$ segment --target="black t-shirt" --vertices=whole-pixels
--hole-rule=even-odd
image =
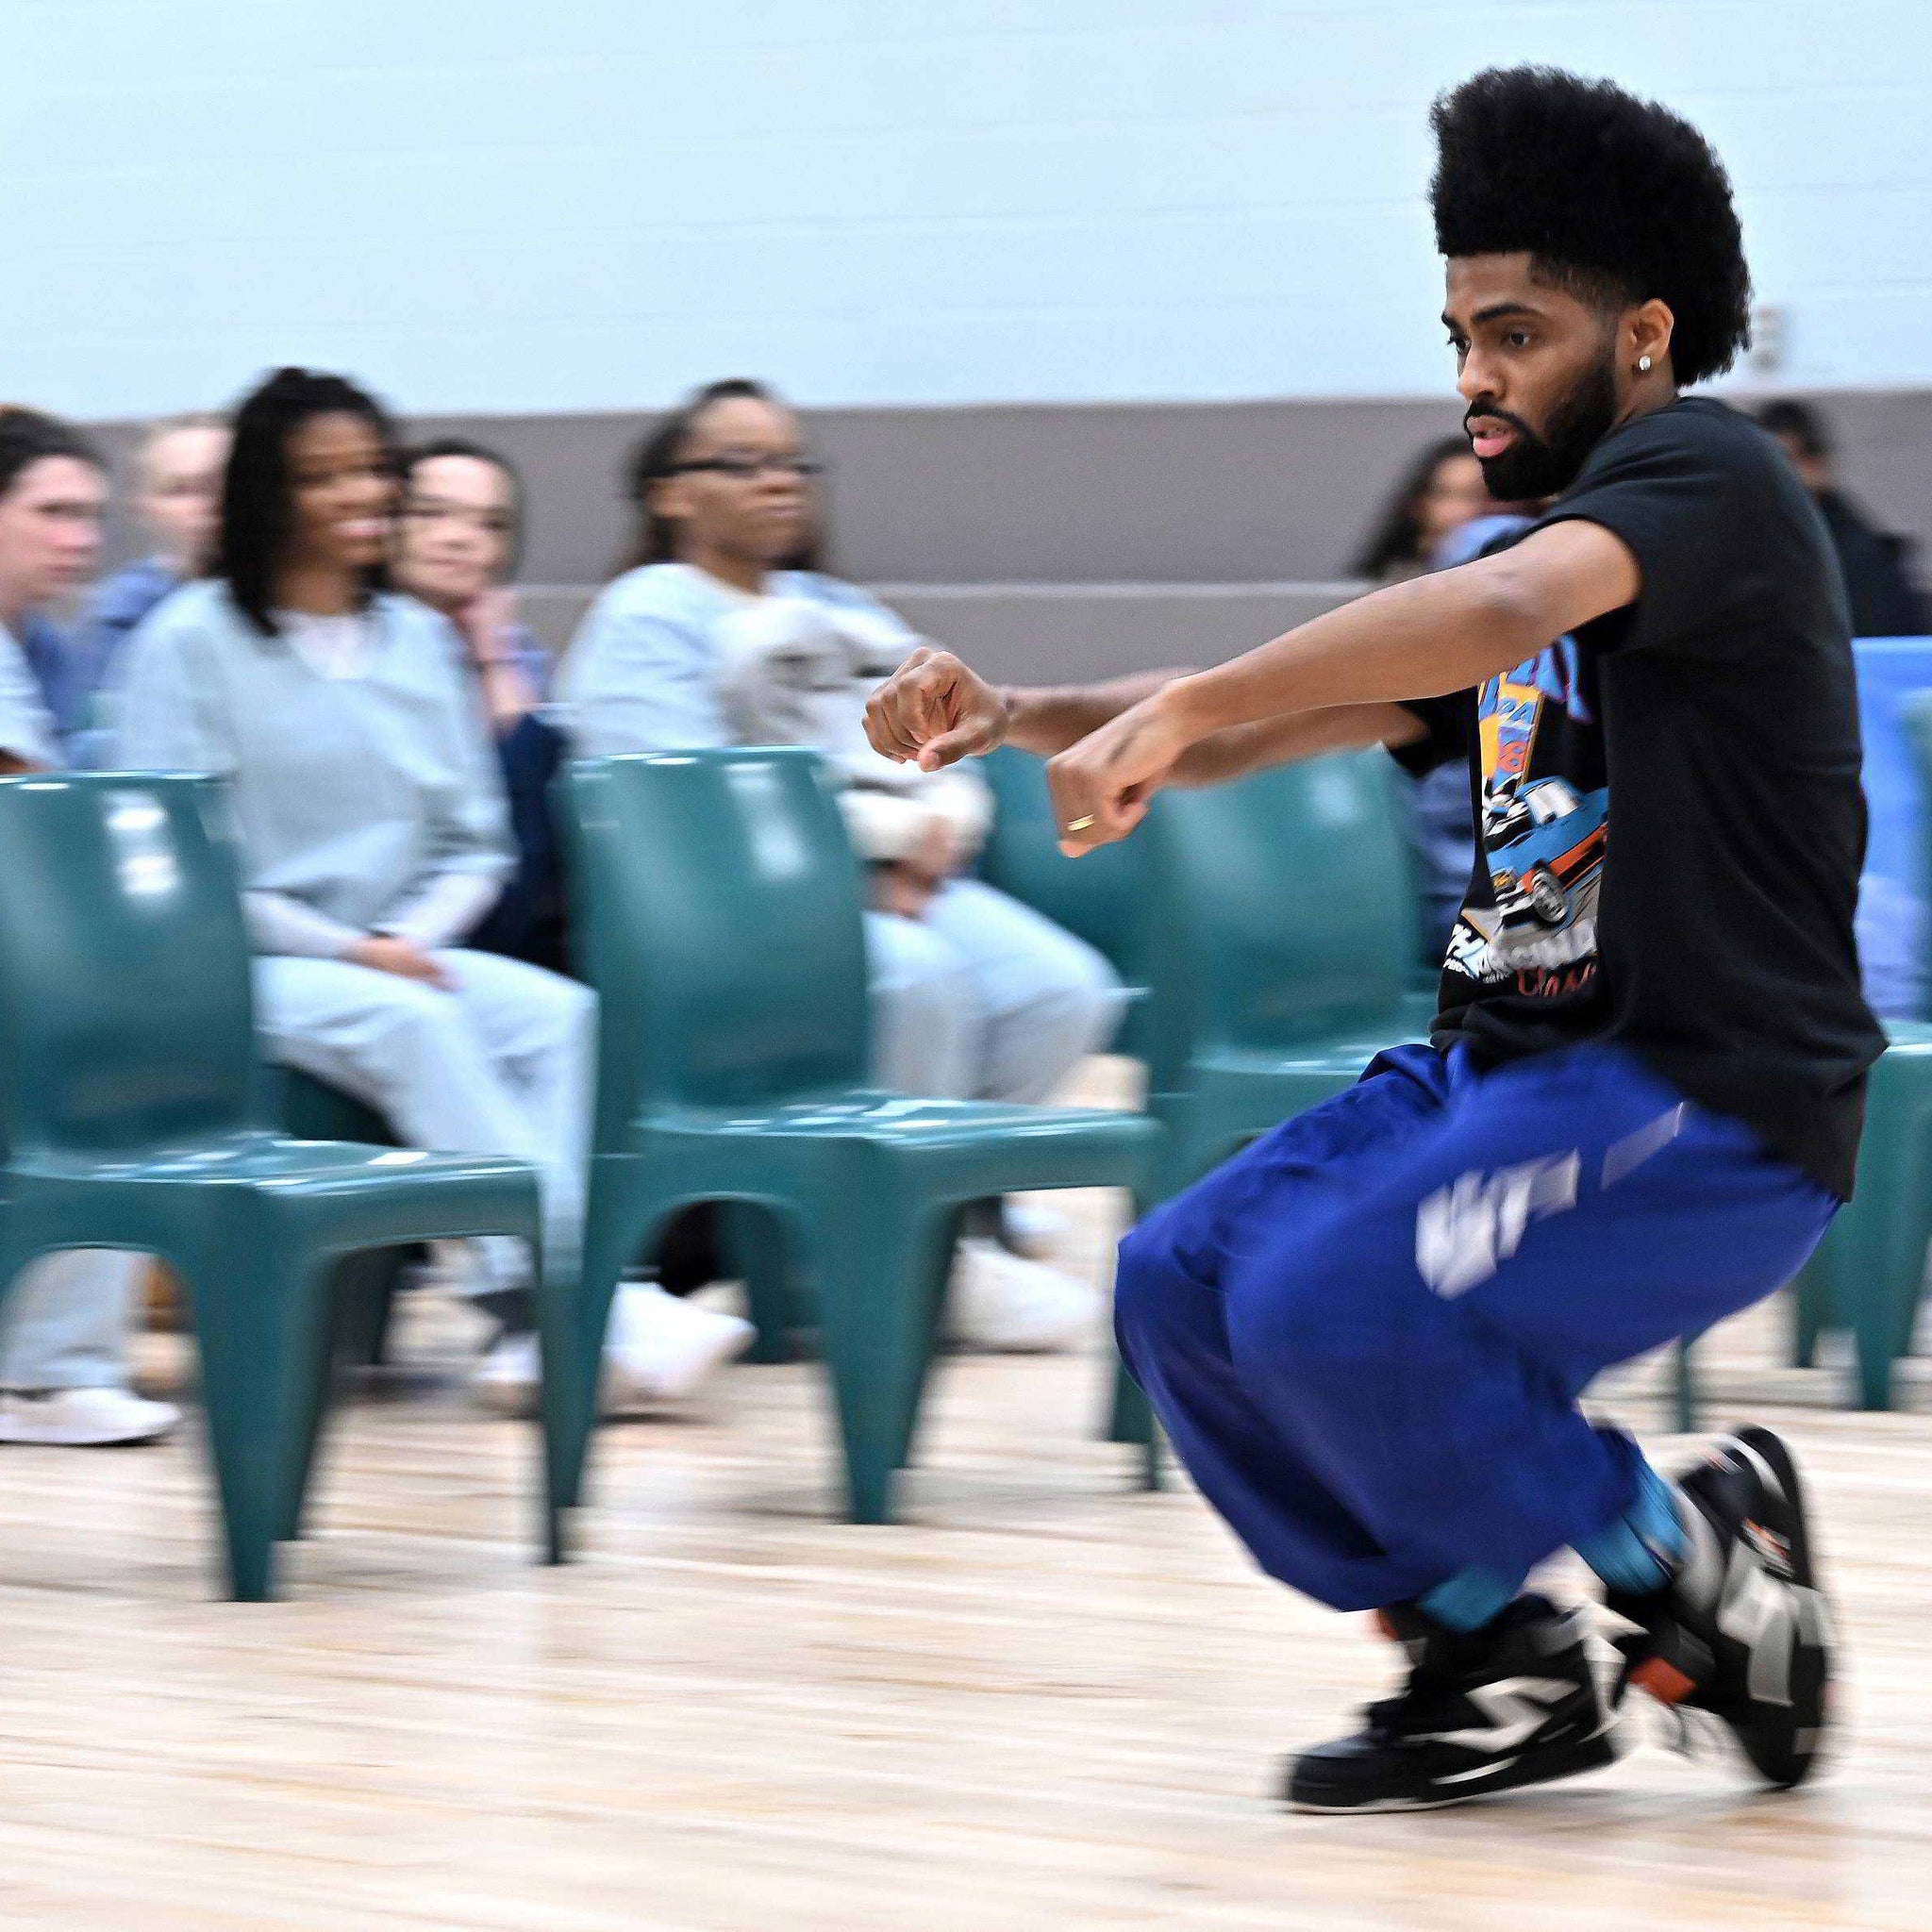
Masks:
[[[1693,396],[1624,425],[1595,447],[1574,484],[1528,532],[1569,518],[1595,522],[1622,539],[1641,567],[1640,596],[1476,690],[1410,704],[1430,736],[1396,753],[1413,771],[1468,756],[1479,838],[1471,891],[1447,949],[1435,1042],[1463,1041],[1492,1062],[1599,1039],[1627,1043],[1694,1101],[1749,1123],[1776,1150],[1840,1196],[1850,1195],[1867,1069],[1885,1041],[1861,994],[1852,923],[1866,833],[1855,684],[1844,598],[1828,536],[1810,499],[1767,436],[1722,403]]]

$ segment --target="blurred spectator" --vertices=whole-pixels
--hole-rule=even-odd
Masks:
[[[143,1263],[134,1254],[76,1249],[48,1257],[22,1271],[0,1313],[0,1441],[86,1445],[152,1440],[179,1420],[172,1406],[142,1400],[127,1387],[126,1339]],[[18,773],[58,764],[56,731],[43,686],[14,640],[15,634],[39,608],[79,588],[97,560],[108,485],[101,458],[72,426],[31,410],[0,409],[0,772]]]
[[[976,772],[924,773],[880,758],[864,740],[863,708],[870,692],[920,641],[896,615],[861,591],[812,569],[818,464],[805,451],[796,416],[759,384],[729,380],[702,390],[655,429],[638,454],[631,481],[641,525],[632,563],[589,611],[560,672],[561,713],[583,756],[754,742],[813,744],[843,776],[853,840],[871,868],[874,910],[867,916],[878,1079],[892,1091],[1041,1103],[1114,1031],[1123,1001],[1116,978],[1095,952],[1021,904],[965,875],[987,821],[991,801]],[[963,1247],[955,1317],[967,1339],[998,1347],[1057,1347],[1087,1329],[1093,1301],[1085,1286],[1001,1244],[991,1222]]]
[[[1799,400],[1784,399],[1769,403],[1756,413],[1758,424],[1778,441],[1821,510],[1837,552],[1847,591],[1855,637],[1932,635],[1932,610],[1911,576],[1909,541],[1876,528],[1859,506],[1837,486],[1833,439],[1822,411]]]
[[[518,620],[515,593],[508,585],[520,550],[523,492],[508,460],[476,443],[447,438],[404,454],[402,504],[391,570],[393,585],[447,616],[463,641],[494,734],[509,808],[518,861],[496,904],[465,943],[560,972],[566,971],[564,896],[548,791],[562,756],[562,738],[538,712],[549,692],[551,655]]]
[[[1419,454],[1384,507],[1372,532],[1351,566],[1352,575],[1382,585],[1403,580],[1435,569],[1435,555],[1442,541],[1462,525],[1497,508],[1484,482],[1482,471],[1465,435],[1454,435],[1433,441]]]
[[[230,441],[225,420],[215,414],[192,414],[166,420],[151,427],[135,452],[133,506],[152,549],[97,584],[69,643],[60,700],[54,707],[72,764],[94,768],[104,761],[108,737],[93,715],[96,697],[109,680],[123,645],[144,617],[179,585],[207,568],[217,531],[221,476]]]
[[[416,601],[376,589],[390,551],[397,491],[395,441],[380,406],[342,377],[290,369],[269,377],[241,407],[224,478],[221,541],[209,579],[180,588],[139,628],[125,654],[117,714],[121,755],[129,765],[215,773],[228,779],[257,960],[258,1021],[270,1055],[375,1107],[408,1146],[511,1156],[534,1166],[543,1185],[547,1263],[567,1280],[580,1252],[596,1008],[587,989],[529,964],[455,946],[491,904],[509,867],[507,815],[497,767],[448,622]],[[642,1288],[625,1288],[612,1315],[611,1382],[646,1397],[681,1392],[750,1337],[749,1325]],[[539,1374],[526,1255],[504,1240],[488,1243],[478,1303],[500,1325],[477,1376],[482,1392],[508,1407],[527,1402]]]
[[[1439,439],[1422,451],[1387,503],[1375,527],[1352,567],[1355,575],[1387,585],[1470,558],[1491,538],[1520,526],[1520,520],[1499,512],[1465,435]],[[1399,782],[1419,896],[1419,964],[1430,972],[1440,969],[1453,925],[1469,888],[1474,858],[1474,823],[1468,772],[1451,761],[1416,779],[1404,773]]]

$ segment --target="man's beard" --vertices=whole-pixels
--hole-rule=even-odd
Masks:
[[[1573,483],[1591,452],[1615,424],[1618,408],[1613,353],[1608,350],[1552,411],[1545,435],[1538,436],[1522,418],[1477,401],[1467,413],[1472,417],[1491,417],[1512,426],[1517,438],[1500,456],[1478,459],[1491,495],[1503,503],[1529,501],[1555,495]]]

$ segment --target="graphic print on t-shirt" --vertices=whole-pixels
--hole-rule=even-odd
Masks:
[[[1574,640],[1567,637],[1482,687],[1478,701],[1480,783],[1478,874],[1449,944],[1447,968],[1485,986],[1512,982],[1512,991],[1536,998],[1570,997],[1589,990],[1598,971],[1597,914],[1607,832],[1608,794],[1591,694],[1585,688],[1584,661]]]

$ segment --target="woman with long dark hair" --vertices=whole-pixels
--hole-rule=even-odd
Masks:
[[[1481,469],[1464,435],[1439,439],[1420,451],[1390,495],[1350,569],[1353,575],[1382,584],[1402,580],[1435,568],[1438,547],[1463,524],[1497,509],[1485,485]]]
[[[916,1094],[1041,1102],[1115,1030],[1123,997],[1114,974],[1095,952],[1021,904],[965,875],[991,809],[985,784],[972,772],[927,774],[880,758],[864,741],[865,698],[920,641],[897,615],[858,588],[815,569],[818,464],[806,448],[798,418],[765,386],[740,378],[707,386],[658,425],[639,450],[630,477],[639,530],[631,566],[597,599],[566,657],[558,684],[563,721],[582,755],[748,743],[808,743],[823,752],[843,780],[848,824],[874,883],[868,928],[878,1077],[888,1089]],[[1013,1229],[988,1209],[963,1248],[955,1315],[964,1338],[991,1347],[1054,1347],[1081,1334],[1096,1312],[1087,1286],[1018,1252]]]
[[[61,762],[56,717],[62,641],[40,625],[42,607],[79,589],[98,561],[108,482],[102,458],[74,426],[36,411],[0,408],[0,774],[46,769]],[[165,1433],[179,1418],[173,1406],[143,1400],[127,1386],[126,1340],[142,1263],[134,1255],[104,1250],[73,1250],[43,1257],[23,1270],[0,1311],[0,1441],[88,1446],[147,1440]]]
[[[381,586],[397,498],[397,443],[386,412],[341,376],[286,368],[269,378],[240,406],[224,482],[221,541],[211,577],[180,590],[142,625],[128,647],[119,719],[125,762],[221,774],[229,780],[258,963],[258,1017],[270,1053],[376,1108],[407,1145],[511,1156],[535,1166],[544,1185],[546,1265],[566,1277],[575,1270],[581,1238],[595,1010],[592,994],[557,974],[461,944],[494,902],[510,863],[504,794],[477,697],[446,618]],[[625,1291],[611,1333],[612,1384],[648,1397],[681,1392],[750,1335],[747,1327],[640,1287]],[[485,1243],[489,1265],[477,1299],[501,1327],[478,1374],[485,1392],[509,1406],[526,1400],[537,1372],[525,1257],[508,1241]]]

